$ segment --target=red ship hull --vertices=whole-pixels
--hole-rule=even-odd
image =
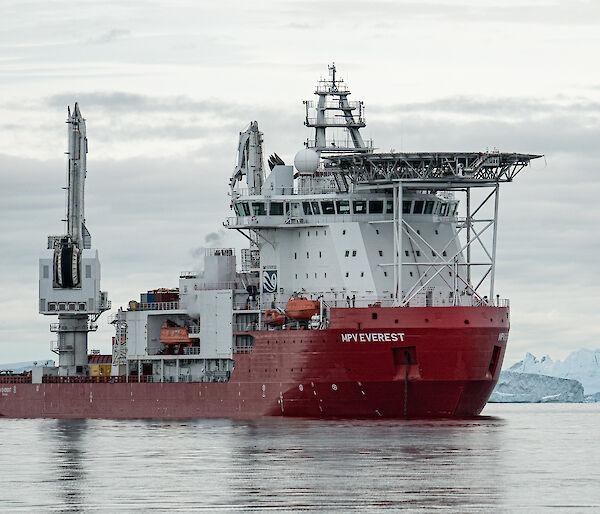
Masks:
[[[264,416],[290,416],[332,418],[397,418],[466,417],[478,415],[485,405],[498,379],[504,354],[509,326],[508,309],[499,307],[428,307],[424,308],[376,308],[332,309],[330,329],[322,330],[276,330],[253,332],[255,343],[250,354],[235,354],[235,368],[228,383],[46,383],[40,384],[0,383],[0,417],[97,418],[129,419],[136,418],[252,418]]]

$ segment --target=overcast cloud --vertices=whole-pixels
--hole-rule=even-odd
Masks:
[[[267,154],[275,151],[289,163],[310,133],[303,125],[303,100],[311,98],[315,83],[332,60],[353,89],[352,99],[365,101],[368,125],[363,133],[381,150],[499,150],[546,154],[502,189],[497,278],[499,293],[511,299],[512,328],[507,363],[518,361],[526,350],[559,358],[580,347],[598,348],[600,281],[596,263],[599,247],[600,70],[594,64],[599,48],[597,35],[600,7],[597,2],[515,0],[506,2],[373,2],[343,1],[242,3],[152,2],[90,2],[85,9],[72,9],[70,2],[4,2],[0,31],[0,362],[50,358],[50,320],[37,315],[37,260],[48,236],[63,229],[66,132],[66,107],[78,101],[87,120],[89,143],[86,218],[102,263],[103,286],[117,308],[147,288],[176,286],[179,271],[198,268],[205,245],[244,245],[241,236],[223,230],[221,223],[230,213],[227,184],[235,162],[238,134],[252,120],[259,120]],[[90,347],[109,352],[112,332],[103,315],[99,332],[90,337]]]

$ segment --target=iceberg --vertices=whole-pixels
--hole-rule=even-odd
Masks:
[[[502,371],[498,382],[489,400],[490,403],[547,403],[584,402],[584,388],[581,383],[576,380],[555,377],[532,373],[524,373],[512,371]]]
[[[562,361],[553,361],[550,356],[545,356],[539,359],[530,353],[527,353],[524,359],[508,369],[512,372],[525,373],[544,375],[576,380],[582,383],[585,390],[586,395],[591,395],[600,392],[600,350],[581,349],[571,353]]]

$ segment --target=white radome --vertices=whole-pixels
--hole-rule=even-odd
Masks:
[[[297,171],[302,174],[312,174],[316,172],[319,166],[320,159],[318,153],[311,149],[305,148],[297,152],[294,159],[294,165]]]

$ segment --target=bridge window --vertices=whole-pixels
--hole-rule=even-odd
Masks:
[[[393,200],[387,200],[386,203],[386,213],[388,214],[392,214],[394,210]]]
[[[333,201],[323,201],[322,203],[321,201],[322,213],[325,214],[335,214],[334,204]]]
[[[241,204],[234,204],[234,209],[237,215],[240,216],[244,216],[244,212]]]
[[[337,213],[340,214],[349,214],[350,212],[350,204],[348,200],[337,200],[336,203]]]
[[[305,215],[312,215],[312,212],[310,202],[306,201],[307,202],[302,202],[303,210]]]
[[[411,212],[411,201],[403,201],[403,214],[410,214]]]
[[[253,213],[253,215],[257,216],[261,216],[266,215],[265,203],[261,202],[254,202],[256,203],[252,203]]]
[[[316,214],[320,214],[319,202],[315,201],[311,202],[313,214],[318,215]]]
[[[447,204],[442,204],[440,210],[440,216],[446,216],[448,211],[449,205]]]
[[[250,215],[250,208],[248,203],[245,202],[240,204],[242,207],[243,211],[243,215],[248,216]]]
[[[450,214],[452,217],[455,213],[457,208],[457,204],[456,203],[451,205],[451,210]]]
[[[270,205],[270,215],[283,215],[283,203],[281,202],[272,202]]]
[[[424,214],[430,214],[433,212],[434,202],[432,201],[427,201],[425,205]]]
[[[376,214],[383,213],[383,201],[379,200],[372,200],[370,201],[369,202],[369,213]]]
[[[358,201],[354,201],[353,204],[353,210],[355,214],[362,214],[367,212],[367,202],[362,200]]]
[[[413,214],[422,214],[424,203],[424,201],[423,201],[417,200],[419,201],[415,201],[413,207]]]

